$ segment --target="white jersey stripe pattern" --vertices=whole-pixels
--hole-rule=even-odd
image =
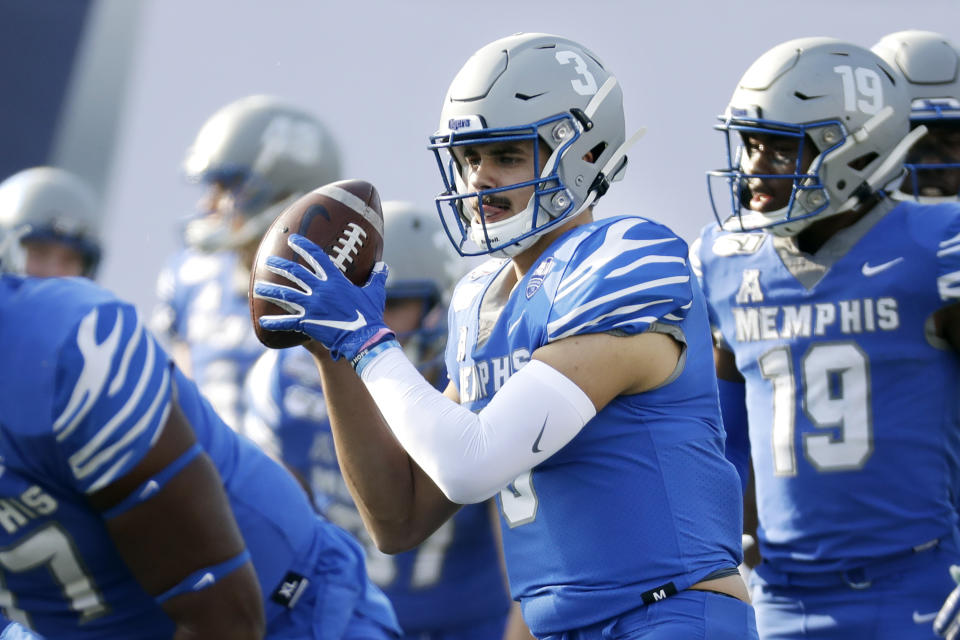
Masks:
[[[132,338],[126,347],[119,369],[110,386],[109,393],[110,396],[115,396],[122,387],[125,381],[130,362],[139,344],[143,334],[142,327],[142,321],[139,315],[136,316],[136,325],[134,329]]]
[[[63,380],[63,397],[70,397],[54,423],[62,427],[56,435],[75,479],[85,492],[95,491],[130,469],[155,441],[171,410],[172,396],[172,378],[168,358],[148,333],[136,311],[128,305],[103,305],[90,310],[77,325],[73,338],[65,348],[60,375]],[[98,337],[106,334],[106,338],[98,343]]]
[[[595,235],[582,241],[576,250],[578,255],[560,281],[546,328],[549,341],[556,341],[579,333],[624,330],[628,333],[643,331],[660,319],[677,323],[685,316],[691,302],[687,247],[684,242],[674,235],[663,233],[659,227],[639,218],[622,218],[598,229]]]
[[[59,441],[66,439],[86,416],[93,406],[103,387],[109,374],[109,365],[112,361],[114,352],[117,348],[122,331],[122,316],[118,316],[118,321],[104,343],[97,344],[95,337],[95,330],[98,320],[99,310],[95,308],[80,321],[77,345],[83,357],[83,367],[68,404],[55,421],[53,427]]]

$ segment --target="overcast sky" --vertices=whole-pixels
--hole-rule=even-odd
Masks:
[[[271,93],[310,108],[334,130],[342,149],[346,175],[372,181],[384,199],[405,199],[430,207],[441,184],[427,138],[435,130],[446,87],[471,53],[491,40],[520,31],[556,33],[581,42],[601,58],[622,84],[628,133],[644,125],[648,134],[631,150],[628,173],[599,204],[598,215],[639,214],[670,225],[689,242],[713,218],[706,194],[705,171],[723,163],[723,137],[711,129],[739,78],[753,60],[778,42],[805,36],[835,36],[869,47],[886,33],[909,28],[940,30],[960,42],[960,3],[956,0],[876,0],[732,1],[490,0],[483,2],[356,0],[143,0],[138,40],[106,198],[107,253],[100,281],[147,311],[153,304],[156,273],[177,244],[177,221],[192,210],[201,189],[183,181],[180,165],[187,147],[204,120],[220,106],[251,93]]]

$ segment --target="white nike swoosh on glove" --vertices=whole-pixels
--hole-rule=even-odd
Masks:
[[[349,331],[353,331],[363,327],[367,324],[361,313],[357,310],[357,319],[350,321],[322,320],[316,319],[304,319],[303,322],[306,323],[329,327],[335,329]]]

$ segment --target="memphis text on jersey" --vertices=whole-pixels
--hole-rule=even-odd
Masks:
[[[791,305],[767,306],[733,306],[732,311],[734,316],[737,342],[746,342],[823,336],[831,329],[839,330],[843,334],[857,334],[881,331],[895,331],[900,325],[897,301],[894,297],[869,297],[836,301]],[[763,302],[763,296],[759,283],[759,270],[746,269],[735,301],[740,305]]]
[[[18,497],[0,498],[0,524],[8,534],[14,534],[22,527],[28,524],[31,520],[52,514],[58,507],[57,501],[38,486],[33,484]]]

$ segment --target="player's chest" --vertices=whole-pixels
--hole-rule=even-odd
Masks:
[[[799,260],[795,263],[771,250],[752,256],[725,260],[709,280],[710,301],[725,337],[732,346],[788,340],[834,340],[877,336],[920,327],[939,304],[936,298],[934,266],[930,260],[906,255],[892,247],[874,252],[852,251],[825,268]]]

